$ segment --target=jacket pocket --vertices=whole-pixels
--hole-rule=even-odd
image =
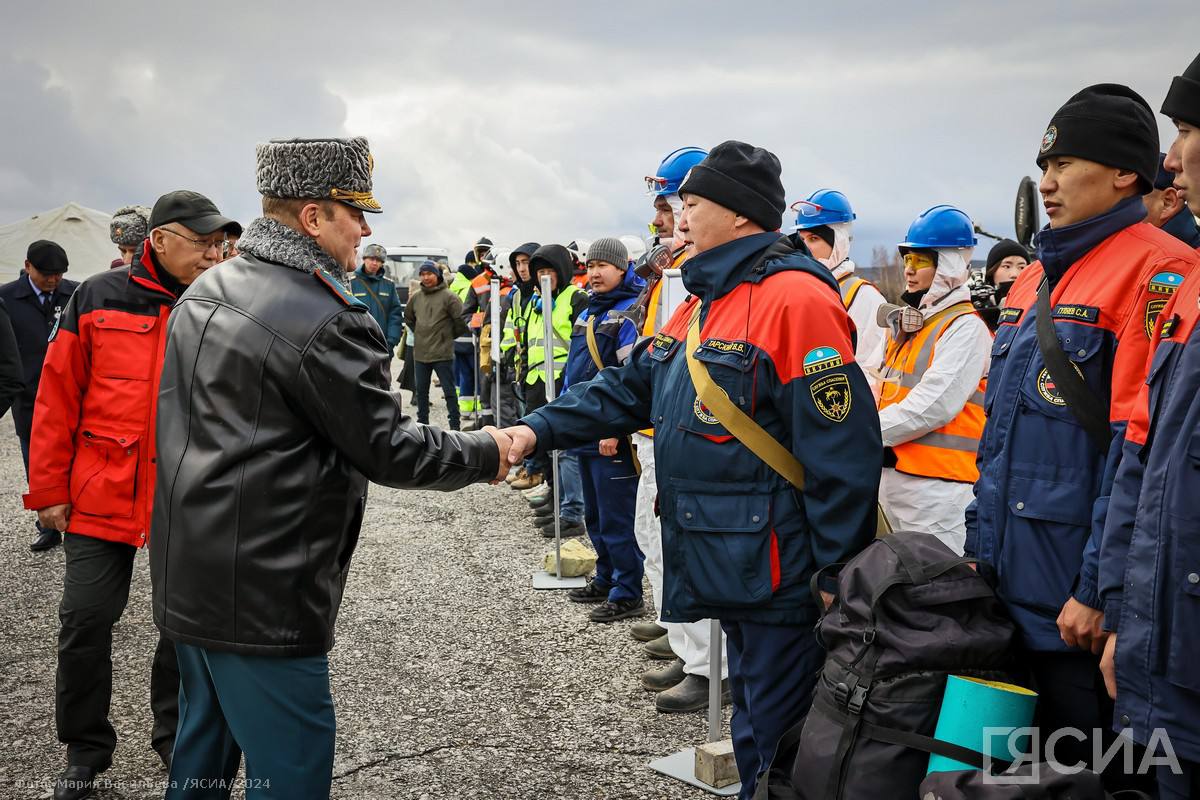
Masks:
[[[1098,397],[1104,408],[1108,406],[1110,390],[1110,376],[1105,368],[1106,332],[1100,329],[1088,327],[1076,323],[1057,321],[1056,326],[1057,337],[1064,352],[1077,376],[1082,376],[1090,393]],[[1022,392],[1029,398],[1031,407],[1042,414],[1081,427],[1073,411],[1069,408],[1055,380],[1051,377],[1039,350],[1034,361],[1035,369],[1030,370],[1022,385]]]
[[[127,518],[133,515],[139,461],[139,436],[134,434],[106,434],[91,430],[83,430],[78,443],[70,481],[70,493],[73,506],[79,511],[90,515]]]
[[[1020,605],[1052,611],[1056,615],[1068,598],[1078,574],[1084,548],[1091,531],[1092,495],[1090,487],[1071,483],[1015,477],[1010,479],[1008,495],[1008,518],[1000,561],[1000,590],[1006,600]]]
[[[777,581],[778,564],[777,544],[770,523],[771,496],[767,494],[679,492],[676,498],[676,522],[679,528],[686,575],[693,595],[701,604],[737,608],[749,608],[762,605],[769,601]]]
[[[1167,678],[1173,684],[1194,691],[1200,691],[1200,669],[1196,668],[1200,660],[1200,636],[1196,635],[1200,627],[1200,526],[1195,519],[1186,520],[1170,515],[1164,515],[1164,521],[1169,525],[1175,544],[1172,562],[1167,568],[1172,579],[1166,583],[1173,595],[1165,606],[1171,610],[1170,624],[1165,628],[1170,640],[1170,650],[1166,666]]]
[[[998,388],[1002,382],[1001,378],[1011,345],[1018,329],[1017,325],[1002,325],[996,331],[990,355],[989,375],[991,379],[987,381],[984,402],[985,413],[990,414]]]
[[[108,378],[146,380],[151,378],[157,354],[157,342],[152,335],[158,323],[158,317],[108,309],[100,309],[94,313],[93,324],[95,341],[92,348],[92,368],[97,375]]]

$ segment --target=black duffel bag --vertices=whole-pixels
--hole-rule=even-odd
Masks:
[[[863,800],[916,798],[932,751],[977,767],[984,763],[979,752],[932,740],[948,674],[995,680],[1009,680],[1016,631],[989,583],[934,535],[900,532],[876,540],[845,566],[835,565],[819,572],[812,581],[814,596],[833,570],[838,570],[835,600],[816,628],[827,655],[807,718],[782,738],[769,771],[759,780],[755,800]]]
[[[1024,763],[999,775],[985,773],[979,770],[967,770],[932,773],[920,785],[920,800],[1148,800],[1148,796],[1138,791],[1123,791],[1112,794],[1107,794],[1097,773],[1084,769],[1071,773],[1059,773],[1048,764]]]

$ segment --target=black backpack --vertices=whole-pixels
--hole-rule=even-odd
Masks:
[[[984,763],[980,753],[932,739],[948,674],[999,680],[1009,679],[1016,630],[988,582],[968,565],[974,561],[957,556],[934,535],[900,532],[876,540],[846,565],[833,565],[812,578],[814,597],[828,574],[838,568],[836,600],[817,625],[818,637],[828,653],[807,718],[782,737],[770,769],[759,781],[754,800],[869,800],[875,798],[916,798],[932,751],[977,767]]]
[[[921,800],[1150,800],[1143,792],[1127,790],[1110,794],[1105,791],[1099,775],[1086,769],[1070,774],[1057,772],[1048,764],[1038,764],[1036,773],[1032,764],[1026,763],[1002,774],[1010,780],[1002,781],[979,770],[950,771],[930,774],[920,786]]]

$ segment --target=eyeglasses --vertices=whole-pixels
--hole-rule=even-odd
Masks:
[[[194,249],[198,252],[204,252],[211,248],[215,248],[220,251],[223,251],[226,245],[224,237],[217,239],[201,240],[192,238],[177,232],[169,228],[163,227],[162,230],[187,241],[191,243]]]
[[[668,179],[657,176],[645,176],[645,180],[648,193],[655,194],[664,191],[668,184]]]
[[[928,253],[915,251],[911,251],[904,254],[902,260],[905,267],[917,271],[923,269],[933,269],[936,265],[936,261],[932,255]]]
[[[823,206],[806,200],[802,200],[794,203],[790,206],[790,210],[796,212],[803,217],[815,217],[824,211]]]

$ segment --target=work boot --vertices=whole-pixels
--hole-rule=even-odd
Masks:
[[[534,493],[526,495],[526,499],[530,506],[535,510],[544,507],[553,500],[553,494],[550,490],[540,493]]]
[[[584,586],[569,590],[567,594],[568,599],[577,603],[597,603],[606,601],[611,587],[606,587],[602,586],[596,582],[595,578],[590,578]]]
[[[661,692],[679,684],[686,676],[684,672],[684,662],[680,659],[675,659],[670,666],[660,669],[649,669],[640,674],[640,681],[644,689],[653,692]]]
[[[511,488],[518,490],[527,490],[542,485],[544,481],[544,476],[540,473],[527,473],[525,477],[512,481]]]
[[[553,498],[553,487],[548,483],[544,481],[529,489],[523,490],[520,493],[528,503],[538,498]]]
[[[636,640],[642,642],[649,642],[659,638],[667,634],[667,630],[656,622],[640,622],[633,625],[630,630],[630,635]]]
[[[49,550],[59,545],[62,540],[62,535],[57,529],[43,528],[39,530],[38,534],[30,545],[31,552],[39,552]]]
[[[689,674],[678,684],[659,693],[655,700],[656,710],[661,713],[683,713],[703,710],[708,707],[710,682],[708,678],[693,674]],[[722,707],[730,702],[730,692],[727,679],[721,683],[722,692],[721,699]]]
[[[609,623],[628,618],[643,615],[645,611],[645,607],[641,598],[635,598],[615,601],[606,601],[591,611],[588,618],[593,622],[600,623]]]
[[[643,647],[643,654],[655,660],[671,660],[677,657],[670,645],[668,636],[665,634],[647,643]]]
[[[517,479],[524,477],[528,474],[524,465],[513,465],[510,469],[505,479],[505,482],[510,485]]]
[[[549,504],[543,504],[533,508],[533,521],[536,527],[542,527],[548,524],[552,525],[555,516],[552,502]]]
[[[566,538],[584,536],[587,532],[584,523],[580,522],[574,522],[562,521],[560,524],[560,534],[561,538]],[[544,526],[538,526],[544,538],[552,539],[556,536],[552,519],[549,524]]]

